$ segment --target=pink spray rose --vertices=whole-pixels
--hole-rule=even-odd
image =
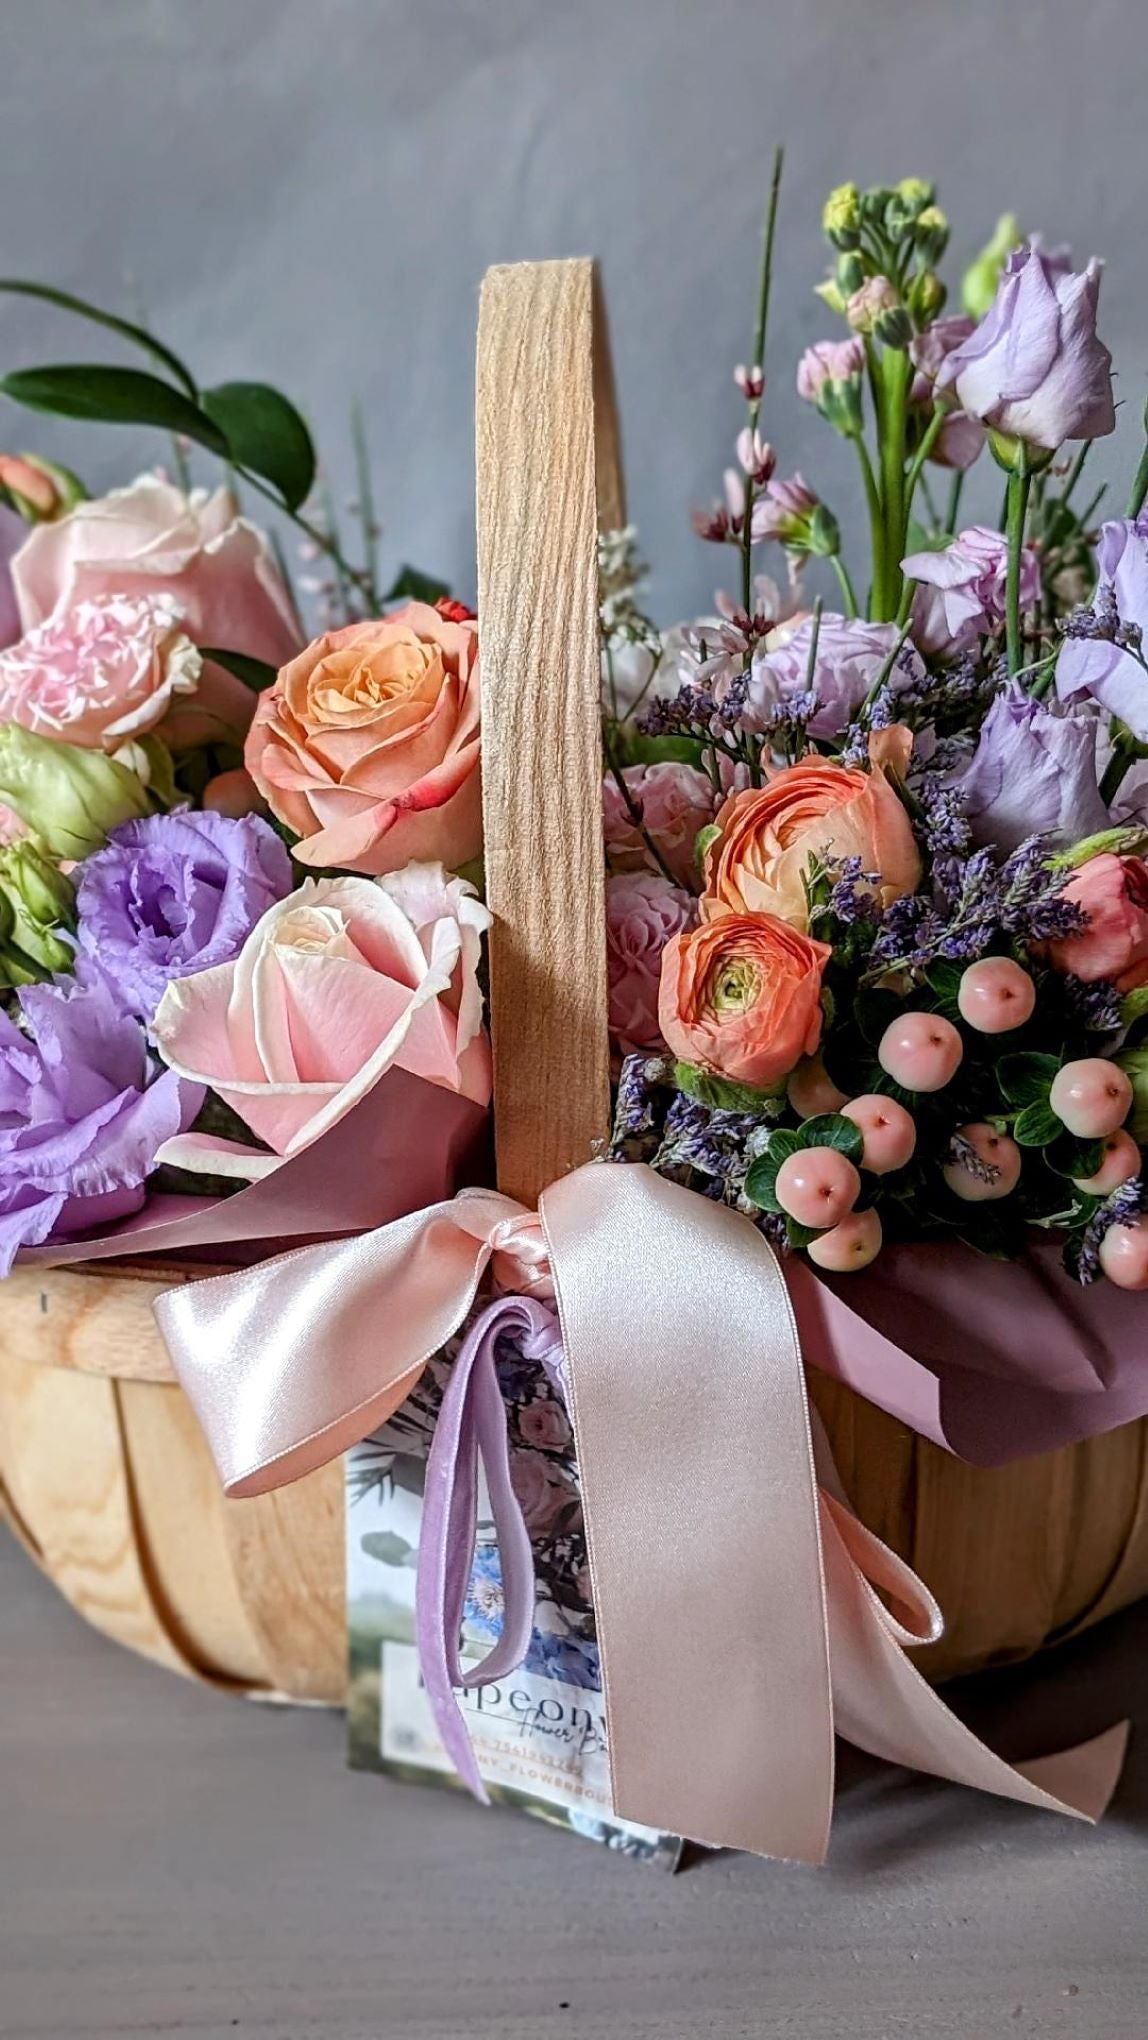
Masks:
[[[696,917],[694,900],[687,892],[670,884],[662,875],[648,872],[623,872],[607,880],[607,942],[610,1032],[622,1054],[661,1046],[662,1038],[658,1015],[662,953],[671,937],[692,926]]]
[[[701,830],[714,820],[715,797],[710,779],[696,767],[680,760],[625,767],[622,774],[628,793],[641,814],[643,826],[679,882],[686,887],[697,882],[696,840]],[[603,803],[607,854],[613,870],[654,869],[650,851],[633,820],[612,773],[604,779]]]
[[[481,847],[478,638],[474,622],[414,601],[378,620],[364,621],[322,636],[284,667],[274,688],[261,696],[244,755],[247,768],[275,814],[301,838],[295,854],[306,865],[341,867],[371,874],[394,870],[412,858],[435,857],[457,868],[477,855]]]
[[[0,721],[14,722],[37,734],[110,754],[165,722],[179,698],[195,694],[202,669],[202,658],[182,627],[181,613],[167,594],[137,596],[117,595],[82,601],[30,629],[18,642],[0,653]]]
[[[490,917],[471,886],[434,865],[414,866],[377,882],[355,876],[312,880],[263,914],[235,960],[170,984],[155,1015],[154,1034],[164,1060],[181,1075],[196,1069],[279,1158],[296,1154],[339,1120],[394,1066],[486,1105],[491,1091],[490,1055],[477,976],[482,934]],[[165,1148],[164,1157],[183,1166],[253,1176],[275,1165],[267,1157],[193,1136]]]
[[[1055,968],[1089,982],[1111,978],[1121,995],[1148,983],[1148,865],[1141,858],[1104,853],[1088,859],[1071,877],[1060,896],[1085,911],[1088,923],[1080,933],[1049,943],[1049,957]]]
[[[180,613],[183,628],[196,644],[242,652],[278,668],[299,649],[299,634],[286,590],[264,535],[240,516],[228,489],[186,493],[151,474],[103,498],[80,502],[68,515],[33,529],[12,561],[12,579],[24,631],[83,603],[111,597],[168,597]],[[205,665],[195,695],[176,705],[161,734],[175,749],[225,734],[241,737],[251,720],[255,698],[250,689],[214,663]]]

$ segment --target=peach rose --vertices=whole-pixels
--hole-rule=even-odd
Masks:
[[[478,640],[473,620],[457,620],[414,601],[380,619],[326,633],[284,668],[275,687],[261,697],[245,751],[246,765],[274,813],[301,838],[295,853],[303,863],[379,874],[428,855],[456,867],[477,856],[481,848]]]
[[[1122,995],[1148,982],[1148,866],[1142,858],[1105,853],[1086,860],[1064,886],[1061,897],[1084,911],[1088,923],[1080,933],[1049,943],[1047,952],[1054,967],[1088,982],[1111,978]]]
[[[491,1093],[490,1055],[477,976],[482,934],[491,918],[471,885],[427,864],[373,882],[360,876],[311,880],[263,914],[236,960],[169,984],[154,1019],[154,1036],[169,1066],[216,1090],[278,1158],[306,1148],[349,1110],[394,1066],[486,1105]],[[168,1144],[160,1159],[199,1169],[247,1176],[266,1173],[276,1162],[252,1151],[191,1134]]]
[[[140,598],[169,597],[180,615],[182,627],[195,643],[245,653],[278,668],[298,650],[300,637],[286,590],[264,535],[239,516],[230,490],[184,492],[151,474],[100,499],[84,500],[66,516],[34,527],[11,562],[11,573],[23,630],[27,631],[85,602],[114,597]],[[208,663],[193,697],[174,706],[159,734],[177,750],[226,734],[240,739],[250,723],[255,701],[250,689],[214,663]]]
[[[659,1015],[663,1036],[676,1057],[730,1080],[764,1090],[786,1077],[802,1057],[815,1053],[822,1033],[821,984],[831,949],[771,914],[726,914],[672,939],[663,954]]]
[[[902,777],[911,751],[912,733],[899,725],[870,737],[870,770],[852,769],[839,762],[811,756],[771,774],[763,787],[733,794],[716,817],[720,833],[706,852],[702,919],[711,920],[724,913],[770,912],[802,930],[809,928],[803,876],[813,856],[842,860],[860,855],[864,872],[879,874],[883,904],[915,891],[923,869],[907,812],[885,768]]]

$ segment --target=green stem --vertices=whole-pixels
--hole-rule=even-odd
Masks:
[[[879,594],[875,596],[876,621],[888,621],[896,617],[902,593],[900,562],[904,549],[905,527],[905,435],[908,393],[912,370],[907,352],[887,347],[878,366],[883,391],[879,453],[884,541],[884,575]]]
[[[910,465],[904,487],[904,530],[902,535],[905,539],[914,496],[926,462],[939,436],[944,420],[945,412],[936,406]]]
[[[1143,749],[1133,740],[1123,740],[1117,736],[1113,751],[1100,783],[1100,797],[1109,808],[1114,801],[1126,774],[1134,762],[1143,755]]]
[[[950,537],[955,535],[960,504],[965,478],[965,470],[958,469],[954,472],[950,486],[944,526],[944,530]]]
[[[1146,444],[1136,475],[1129,499],[1126,515],[1131,520],[1137,519],[1142,509],[1148,492],[1148,444]]]
[[[680,883],[666,861],[655,840],[646,827],[641,806],[634,796],[615,757],[608,732],[608,725],[603,725],[603,748],[607,763],[631,822],[662,874],[673,885]]]
[[[236,471],[249,486],[262,496],[301,530],[308,539],[330,558],[342,577],[355,586],[369,604],[372,594],[369,577],[349,563],[343,555],[336,541],[299,512],[291,510],[285,505],[280,495],[249,468],[239,466]]]
[[[774,244],[784,152],[780,146],[775,149],[770,187],[763,229],[757,312],[749,365],[764,370],[767,329],[771,289]],[[753,544],[752,527],[755,487],[752,475],[746,474],[744,489],[744,525],[742,537],[742,606],[747,615],[752,615],[752,560]],[[748,409],[751,440],[756,431],[760,412],[761,398],[750,400]]]
[[[885,532],[880,493],[867,447],[859,433],[855,439],[865,490],[870,526],[872,562],[872,575],[869,607],[871,611],[876,608],[879,590],[883,595],[885,571]]]
[[[1006,538],[1008,550],[1006,592],[1006,647],[1009,672],[1015,676],[1023,662],[1020,593],[1022,556],[1031,478],[1024,463],[1025,455],[1021,450],[1021,471],[1010,474],[1006,494]]]
[[[855,591],[847,568],[839,554],[831,554],[829,558],[838,580],[842,593],[846,616],[852,619],[858,616],[858,608]]]

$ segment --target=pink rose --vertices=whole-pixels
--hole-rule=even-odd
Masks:
[[[14,722],[39,735],[112,754],[166,720],[177,697],[195,694],[203,665],[200,655],[182,628],[180,613],[169,596],[112,596],[82,601],[30,629],[15,645],[0,653],[0,721]]]
[[[456,868],[478,855],[481,845],[478,639],[474,623],[415,601],[378,620],[362,622],[322,636],[282,669],[276,686],[260,697],[245,753],[247,767],[275,814],[301,838],[295,854],[306,865],[336,866],[373,874],[396,869],[411,858],[435,857]]]
[[[713,820],[716,802],[711,782],[701,770],[685,762],[669,761],[623,768],[622,777],[628,792],[641,814],[643,825],[681,885],[695,885],[699,873],[694,850],[698,833]],[[636,825],[612,773],[604,778],[603,808],[607,853],[614,870],[655,869],[649,849]]]
[[[306,1148],[344,1115],[394,1066],[486,1105],[491,1092],[490,1057],[477,974],[482,937],[490,917],[472,887],[436,866],[414,866],[385,880],[347,877],[311,880],[263,914],[236,960],[169,984],[154,1020],[155,1039],[168,1065],[217,1091],[278,1158]],[[251,1175],[275,1166],[256,1153],[189,1135],[164,1149],[163,1158],[189,1167]]]
[[[662,1036],[658,1015],[662,953],[671,938],[693,925],[696,905],[690,894],[670,884],[662,875],[648,872],[623,872],[607,880],[607,941],[610,1032],[622,1054],[662,1046]]]
[[[1148,982],[1148,865],[1142,858],[1105,853],[1089,859],[1071,876],[1060,897],[1084,910],[1088,923],[1081,933],[1049,943],[1049,957],[1055,968],[1089,982],[1110,978],[1122,995]]]
[[[526,1406],[519,1411],[519,1428],[524,1441],[535,1449],[554,1452],[564,1451],[571,1443],[572,1433],[568,1417],[557,1401],[541,1401]]]
[[[170,597],[195,644],[242,652],[278,668],[298,650],[300,637],[286,590],[265,537],[236,513],[235,500],[227,488],[187,493],[149,474],[128,487],[80,504],[67,516],[33,529],[12,561],[12,577],[22,625],[25,632],[80,603],[109,597]],[[161,733],[175,749],[227,734],[242,736],[251,720],[255,699],[250,689],[214,663],[206,665],[193,701],[178,706]]]
[[[522,1510],[528,1532],[534,1540],[553,1536],[564,1516],[572,1521],[580,1511],[580,1501],[577,1489],[567,1474],[552,1462],[535,1452],[518,1450],[511,1455],[511,1483]]]

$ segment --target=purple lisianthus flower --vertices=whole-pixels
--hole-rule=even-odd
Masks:
[[[900,633],[895,623],[872,623],[828,611],[821,616],[813,673],[808,677],[813,620],[805,620],[780,648],[759,651],[754,657],[741,719],[747,731],[761,733],[771,728],[775,709],[811,690],[819,705],[807,726],[813,736],[833,739],[847,728],[896,648]],[[925,665],[909,642],[903,647],[901,674],[915,683],[925,680]],[[897,686],[899,674],[890,674],[890,686]]]
[[[156,1075],[139,1022],[118,1009],[106,985],[70,982],[25,988],[19,995],[26,1032],[0,1011],[0,1276],[8,1273],[19,1247],[82,1233],[122,1218],[143,1205],[146,1181],[162,1143],[191,1125],[202,1102],[203,1090],[165,1069]]]
[[[1066,440],[1091,440],[1111,432],[1115,424],[1110,353],[1096,335],[1096,315],[1101,266],[1095,259],[1079,275],[1063,268],[1061,260],[1033,242],[1008,257],[990,310],[968,339],[953,349],[942,362],[936,380],[937,391],[953,390],[961,408],[997,432],[1053,451]]]
[[[231,961],[263,914],[291,891],[293,882],[289,854],[273,830],[258,817],[228,818],[217,813],[185,811],[132,821],[113,831],[105,847],[87,858],[77,872],[78,974],[85,983],[97,977],[108,983],[119,1006],[149,1024],[169,983]]]
[[[934,387],[942,365],[949,355],[969,338],[975,329],[975,321],[967,315],[959,314],[935,320],[909,342],[909,354],[915,370],[909,399],[917,407],[932,406]],[[935,465],[965,471],[975,462],[984,445],[985,431],[980,421],[959,410],[950,410],[945,416],[929,457]]]
[[[1097,723],[1093,717],[1068,713],[1031,698],[1017,680],[1009,680],[993,702],[983,724],[976,751],[966,770],[953,782],[961,797],[974,842],[1009,853],[1033,835],[1047,836],[1053,846],[1066,847],[1108,826],[1109,815],[1098,789],[1096,761]]]
[[[913,600],[913,636],[923,651],[958,653],[968,648],[1005,614],[1008,550],[1004,535],[990,527],[974,526],[962,531],[943,550],[915,552],[900,562],[904,573],[920,584]],[[1020,601],[1023,609],[1040,600],[1041,586],[1037,555],[1031,547],[1024,547],[1021,558]]]
[[[1093,610],[1106,606],[1120,625],[1125,644],[1112,636],[1068,637],[1062,646],[1057,660],[1056,687],[1061,700],[1088,692],[1111,714],[1123,720],[1139,740],[1148,742],[1148,674],[1141,660],[1126,642],[1130,631],[1148,636],[1148,512],[1133,520],[1114,520],[1103,525],[1097,550],[1098,586]]]

